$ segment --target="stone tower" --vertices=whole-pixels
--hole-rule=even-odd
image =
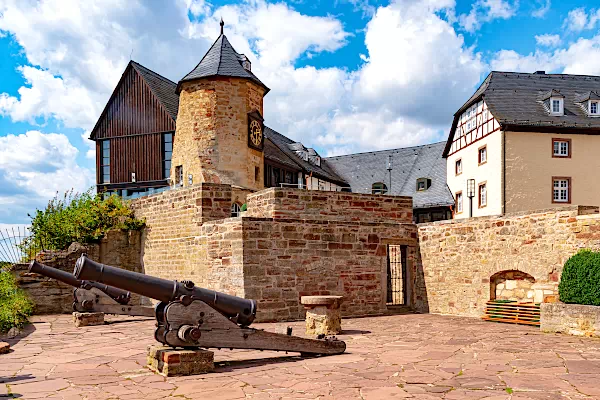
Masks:
[[[223,24],[221,20],[221,34],[197,66],[178,83],[177,88],[180,97],[171,164],[171,183],[186,186],[203,182],[230,184],[257,190],[264,188],[264,160],[263,147],[264,141],[262,116],[263,112],[263,98],[270,90],[251,71],[251,65],[247,57],[235,51],[223,33]]]

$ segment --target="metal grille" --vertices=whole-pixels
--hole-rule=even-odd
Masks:
[[[38,239],[34,240],[28,227],[18,226],[0,230],[0,267],[4,268],[16,263],[27,262],[35,258],[36,254],[37,254],[45,249],[44,244]]]
[[[396,245],[388,245],[387,280],[387,303],[391,305],[405,305],[406,293],[405,281],[406,271],[406,246]]]

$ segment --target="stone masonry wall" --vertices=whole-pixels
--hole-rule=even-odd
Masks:
[[[247,196],[248,210],[247,216],[251,217],[281,219],[298,218],[308,218],[316,220],[368,222],[387,222],[412,223],[412,198],[399,196],[387,196],[340,192],[308,191],[289,188],[270,188]]]
[[[110,231],[98,244],[83,245],[76,243],[72,244],[67,251],[59,252],[46,252],[38,255],[38,261],[48,266],[72,273],[77,259],[84,253],[94,260],[102,263],[119,267],[136,272],[142,272],[140,253],[141,247],[141,231]],[[25,290],[35,304],[35,313],[40,314],[72,312],[73,294],[73,287],[40,275],[29,273],[27,264],[17,264],[14,270],[19,286]],[[136,295],[132,297],[131,304],[141,304],[144,300]]]
[[[535,280],[532,288],[540,291],[544,296],[557,294],[557,288],[564,262],[581,248],[600,249],[600,218],[597,207],[586,207],[571,206],[560,208],[500,216],[438,222],[418,225],[420,258],[417,264],[417,278],[415,292],[415,308],[424,312],[480,317],[484,311],[485,304],[490,298],[490,278],[499,272],[515,270],[531,275]]]
[[[233,184],[257,190],[264,187],[264,157],[263,152],[248,147],[248,113],[252,111],[263,113],[263,101],[264,89],[252,82],[241,78],[211,77],[182,84],[172,158],[171,177],[175,183],[175,166],[183,166],[184,186],[188,186],[187,178],[190,173],[193,177],[193,185],[204,182],[213,183]]]
[[[179,280],[190,279],[199,285],[207,285],[208,270],[206,261],[207,253],[206,238],[202,236],[202,223],[213,220],[220,220],[230,217],[231,211],[231,186],[225,185],[204,183],[190,187],[175,189],[138,199],[132,202],[132,207],[135,211],[137,217],[146,219],[146,227],[142,240],[142,254],[144,273],[166,279],[175,279]]]

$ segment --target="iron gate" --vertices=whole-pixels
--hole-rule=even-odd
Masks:
[[[406,305],[406,260],[407,246],[396,245],[388,244],[387,271],[387,305]]]

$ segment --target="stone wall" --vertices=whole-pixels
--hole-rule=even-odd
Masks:
[[[264,188],[264,152],[253,149],[248,146],[248,113],[252,111],[263,113],[263,98],[265,90],[257,84],[241,78],[212,77],[183,83],[181,88],[176,132],[174,137],[171,174],[171,179],[175,182],[175,166],[183,166],[183,184],[188,187],[188,174],[192,175],[194,184],[205,182],[212,183],[234,184],[253,189]]]
[[[518,271],[530,275],[536,281],[530,287],[537,302],[543,301],[544,297],[557,295],[557,288],[563,266],[567,259],[582,248],[600,249],[600,218],[597,207],[586,207],[570,206],[559,208],[500,216],[438,222],[418,225],[420,257],[417,263],[415,297],[415,306],[419,311],[477,317],[483,315],[485,304],[491,297],[493,276],[504,271]]]
[[[540,310],[540,329],[544,332],[555,333],[553,332],[562,333],[578,336],[600,337],[600,306],[557,303],[546,303],[541,305]]]
[[[299,302],[301,295],[333,294],[346,296],[342,308],[345,315],[371,315],[386,313],[387,244],[407,245],[409,264],[412,269],[416,255],[416,227],[412,222],[412,203],[411,198],[275,188],[248,195],[248,212],[242,217],[199,221],[196,215],[220,215],[216,210],[209,214],[203,207],[217,207],[223,217],[230,206],[232,190],[224,185],[201,185],[162,193],[137,201],[134,205],[137,217],[146,217],[147,227],[143,242],[143,260],[146,273],[168,279],[190,279],[200,286],[259,301],[258,321],[302,319],[304,311]]]
[[[84,253],[94,260],[102,263],[119,267],[136,272],[142,272],[140,253],[141,249],[141,231],[110,231],[98,244],[83,245],[76,243],[72,244],[67,251],[42,253],[37,256],[38,261],[49,266],[69,273],[73,272],[76,260]],[[35,305],[35,313],[40,314],[72,312],[73,294],[73,287],[40,275],[29,273],[27,264],[16,264],[14,270],[18,285],[28,293]],[[131,304],[139,304],[147,302],[138,296],[132,296]]]

